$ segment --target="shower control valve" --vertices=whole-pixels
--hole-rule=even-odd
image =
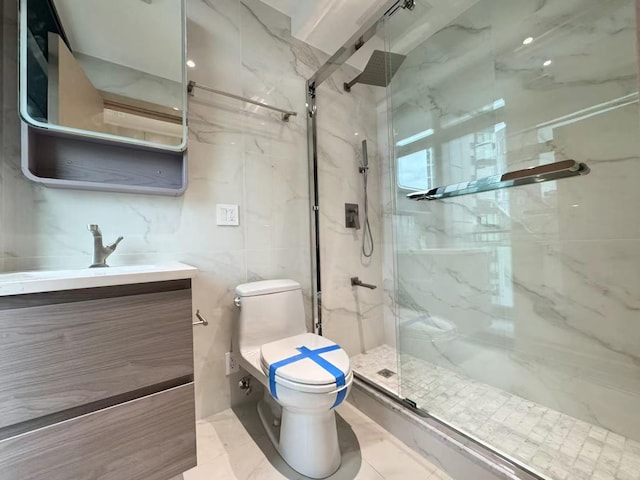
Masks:
[[[354,204],[346,203],[345,206],[345,228],[360,229],[359,212],[359,208],[358,204]]]

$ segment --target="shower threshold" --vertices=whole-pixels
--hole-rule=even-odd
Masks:
[[[398,397],[387,390],[372,383],[355,373],[354,384],[348,399],[354,406],[411,448],[434,464],[438,466],[452,478],[458,480],[540,480],[544,478],[533,474],[470,439],[460,432],[417,409],[409,402]]]
[[[595,480],[640,479],[640,443],[617,434],[491,386],[475,381],[460,374],[409,355],[402,354],[402,372],[398,372],[398,361],[395,348],[383,345],[351,358],[352,367],[357,377],[363,385],[411,411],[418,421],[436,429],[452,441],[456,441],[467,454],[496,465],[503,478],[562,480]],[[398,373],[386,378],[377,372],[387,370]]]

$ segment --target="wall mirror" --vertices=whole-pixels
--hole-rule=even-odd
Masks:
[[[186,126],[185,9],[184,0],[21,0],[21,82],[20,109],[22,118],[27,124],[38,128],[178,152],[186,148]]]

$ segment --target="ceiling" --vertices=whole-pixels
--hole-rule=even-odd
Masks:
[[[292,33],[298,38],[319,48],[328,53],[333,53],[368,19],[375,10],[384,4],[387,0],[268,0],[264,2],[291,17],[292,21]]]
[[[333,54],[381,7],[389,0],[262,0],[267,4],[291,17],[293,36],[329,54]],[[400,10],[383,29],[379,29],[378,33],[347,62],[362,71],[374,49],[385,50],[385,37],[392,39],[392,51],[405,54],[474,4],[478,0],[416,0],[416,8],[410,12]]]
[[[180,1],[171,0],[53,0],[73,49],[85,54],[175,81],[181,81]],[[333,54],[370,18],[389,0],[262,0],[267,4],[290,17],[293,36],[329,54]],[[416,0],[417,5],[413,12],[399,10],[385,32],[381,31],[347,61],[351,65],[362,71],[374,49],[385,50],[384,34],[393,39],[392,50],[398,53],[407,53],[419,43],[453,19],[477,0]],[[146,26],[142,41],[140,41],[140,26]],[[119,25],[117,29],[111,28],[115,24]]]
[[[267,4],[291,17],[292,21],[292,32],[293,36],[323,51],[328,54],[332,54],[346,42],[376,10],[382,6],[387,0],[262,0]],[[362,70],[374,48],[383,49],[383,38],[372,39],[360,52],[350,59],[350,64]]]

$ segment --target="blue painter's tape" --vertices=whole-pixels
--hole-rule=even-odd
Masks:
[[[293,356],[274,363],[270,365],[269,370],[269,377],[270,391],[273,397],[276,399],[278,398],[276,390],[276,383],[275,376],[277,369],[288,364],[293,363],[305,358],[305,356],[301,354],[299,355]]]
[[[312,350],[302,346],[296,349],[301,353],[272,364],[269,369],[269,385],[272,396],[277,399],[276,382],[276,371],[280,368],[286,365],[297,362],[306,358],[310,359],[333,375],[335,379],[337,388],[344,386],[346,384],[344,372],[328,361],[319,355],[320,354],[340,349],[338,344]],[[343,401],[346,396],[346,388],[338,392],[336,400],[331,408],[335,408]]]
[[[345,386],[345,379],[344,372],[319,355],[320,352],[310,350],[306,347],[302,346],[297,349],[302,353],[308,355],[309,358],[333,375],[336,381],[336,387],[339,388]],[[346,389],[339,391],[336,400],[331,408],[336,408],[344,399],[346,395]],[[335,346],[339,348],[336,344]]]

